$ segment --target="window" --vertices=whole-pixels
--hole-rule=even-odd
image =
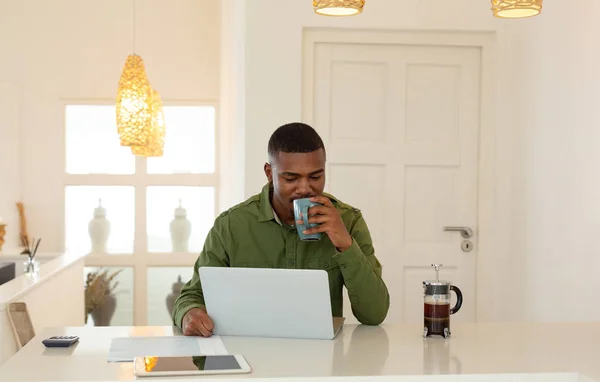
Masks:
[[[115,323],[132,322],[136,325],[151,323],[170,324],[166,304],[164,310],[157,307],[172,294],[173,285],[180,275],[183,283],[188,281],[207,234],[216,216],[218,188],[216,107],[212,104],[170,104],[165,102],[164,111],[167,132],[164,155],[158,158],[135,157],[129,148],[120,146],[116,125],[115,104],[67,104],[65,110],[65,250],[93,252],[86,258],[87,272],[104,268],[112,273],[123,269],[115,279],[119,282],[116,295]],[[92,245],[92,238],[109,233],[105,245]],[[176,214],[181,215],[179,207],[185,208],[185,218],[190,223],[173,222]],[[108,224],[102,223],[99,231],[96,227],[95,214],[105,215]]]
[[[214,187],[166,186],[152,186],[147,188],[147,211],[146,215],[147,237],[147,247],[150,252],[169,252],[172,248],[170,229],[170,222],[174,217],[174,209],[178,207],[180,201],[187,209],[187,218],[191,224],[191,233],[189,243],[189,251],[197,253],[201,251],[204,239],[212,225],[214,220],[215,202]]]
[[[135,174],[135,158],[127,147],[120,146],[118,136],[116,132],[115,107],[106,105],[68,105],[65,110],[66,132],[66,174]]]
[[[182,174],[186,173],[203,174],[215,173],[215,108],[175,106],[164,109],[165,119],[167,126],[174,126],[167,129],[166,140],[165,151],[162,157],[148,159],[148,174]],[[214,127],[202,129],[198,125]]]

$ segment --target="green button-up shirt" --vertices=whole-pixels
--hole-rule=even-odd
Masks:
[[[192,279],[185,284],[174,306],[173,316],[175,325],[181,328],[182,319],[186,312],[193,308],[204,307],[205,303],[198,271],[198,267],[207,266],[272,268],[305,269],[322,269],[328,272],[333,317],[343,317],[343,286],[346,286],[354,316],[363,324],[378,325],[383,321],[387,314],[390,302],[388,290],[382,278],[382,267],[375,255],[369,230],[360,210],[341,202],[329,194],[325,194],[341,214],[342,219],[353,240],[351,247],[343,252],[338,252],[325,233],[319,241],[301,241],[295,227],[281,224],[274,213],[270,202],[269,185],[267,184],[260,193],[222,213],[216,220],[205,241],[203,249],[196,262]]]

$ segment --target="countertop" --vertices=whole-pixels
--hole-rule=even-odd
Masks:
[[[32,289],[42,284],[50,277],[73,264],[73,263],[87,255],[87,253],[82,253],[69,252],[65,253],[41,253],[35,258],[41,262],[38,273],[32,274],[21,274],[17,273],[17,277],[7,283],[0,285],[0,312],[7,302],[18,299],[21,295]],[[2,254],[0,257],[0,262],[16,262],[17,267],[23,267],[23,262],[28,258],[23,255],[12,255]]]
[[[258,378],[317,378],[313,381],[323,381],[331,379],[362,380],[361,376],[379,376],[383,380],[461,380],[517,381],[542,380],[563,381],[600,380],[600,323],[483,323],[461,324],[452,324],[452,337],[448,339],[437,337],[422,338],[422,325],[404,324],[393,324],[378,326],[346,325],[334,340],[310,340],[231,337],[222,337],[229,354],[243,354],[254,371],[250,374],[200,378],[206,380]],[[117,381],[134,379],[132,363],[107,363],[107,357],[112,338],[126,336],[161,336],[179,334],[177,328],[168,327],[82,327],[46,328],[0,368],[0,380],[21,381],[45,380],[82,381]],[[67,349],[46,349],[40,341],[52,335],[80,335],[79,343]],[[152,378],[148,381],[173,380]],[[451,377],[439,379],[443,375]]]

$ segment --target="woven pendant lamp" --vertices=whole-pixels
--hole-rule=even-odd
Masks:
[[[151,110],[151,117],[147,130],[149,133],[149,138],[148,143],[144,146],[131,146],[132,153],[137,156],[150,157],[158,157],[163,156],[166,132],[164,119],[163,106],[159,93],[153,90],[151,105],[150,112]]]
[[[351,16],[359,14],[362,12],[365,4],[365,0],[313,0],[313,8],[314,12],[320,15],[331,16]]]
[[[491,0],[492,6],[492,11],[495,17],[502,18],[525,18],[535,16],[541,13],[543,0]]]
[[[117,127],[120,138],[120,144],[123,146],[146,146],[151,138],[150,121],[152,117],[152,89],[146,73],[143,61],[139,55],[132,54],[127,57],[119,82],[117,94],[116,107]]]

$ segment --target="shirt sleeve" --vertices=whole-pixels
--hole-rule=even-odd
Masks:
[[[366,223],[361,213],[358,211],[358,217],[349,232],[353,239],[352,244],[346,251],[336,253],[333,257],[339,265],[344,279],[354,316],[363,324],[370,325],[380,325],[387,315],[389,309],[390,301],[388,290],[382,278],[382,267],[375,255],[371,237]]]
[[[215,224],[208,234],[202,251],[195,263],[192,279],[185,284],[182,288],[180,296],[175,300],[172,317],[174,325],[182,329],[182,319],[189,310],[193,308],[205,308],[205,302],[198,270],[201,266],[218,266],[222,267],[229,266],[229,259],[217,224]]]

